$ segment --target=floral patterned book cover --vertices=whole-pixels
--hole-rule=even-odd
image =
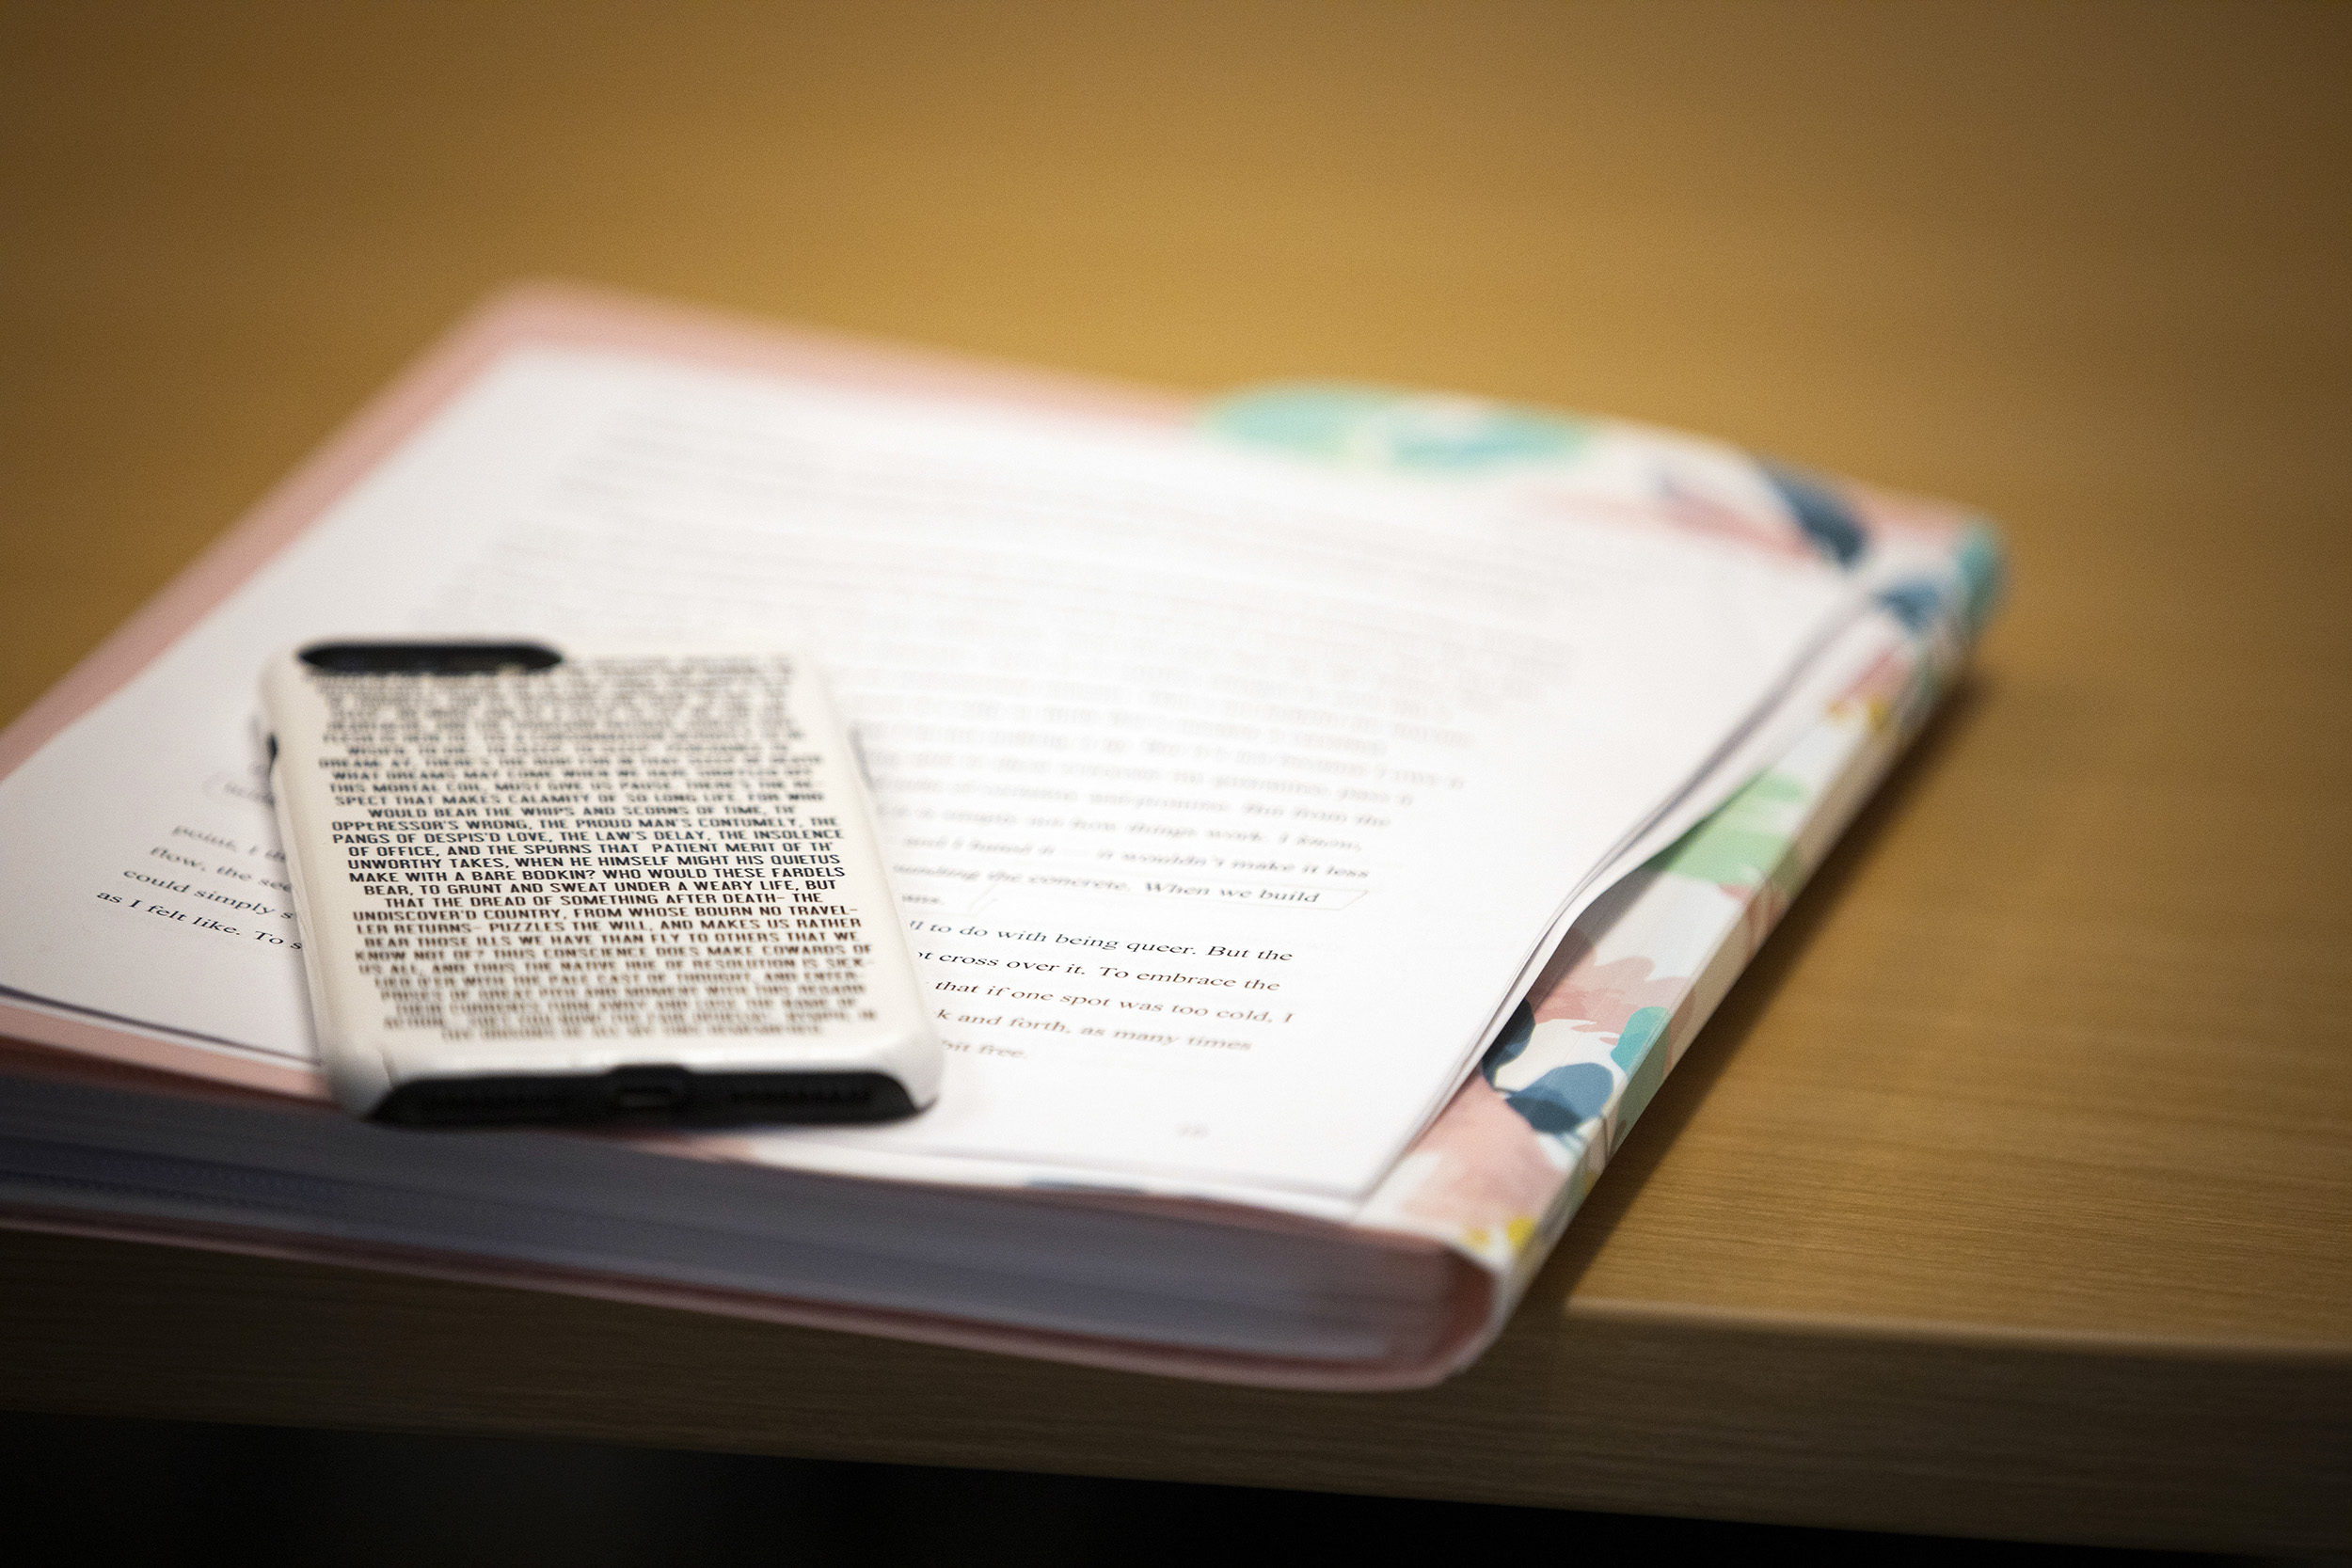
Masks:
[[[130,1204],[0,1209],[0,1223],[418,1272],[1105,1366],[1274,1386],[1378,1388],[1425,1386],[1470,1363],[1490,1343],[1605,1165],[1811,872],[1956,677],[1999,592],[2001,552],[1990,526],[1962,510],[1812,476],[1699,437],[1460,397],[1325,386],[1249,389],[1198,408],[1187,401],[729,320],[565,286],[528,286],[487,303],[243,524],[0,737],[0,773],[8,772],[160,656],[503,354],[552,343],[769,372],[835,385],[1057,408],[1154,426],[1194,421],[1223,438],[1433,487],[1501,488],[1516,515],[1540,520],[1548,509],[1698,535],[1828,568],[1871,607],[1817,657],[1765,721],[1774,748],[1733,746],[1742,770],[1776,754],[1708,819],[1628,876],[1575,921],[1487,1053],[1364,1199],[1343,1218],[1305,1217],[1172,1193],[1096,1199],[1020,1190],[1021,1179],[971,1185],[961,1203],[1143,1211],[1188,1226],[1359,1240],[1371,1251],[1444,1260],[1449,1293],[1439,1339],[1366,1360],[1243,1354],[1146,1331],[1025,1327],[990,1309],[904,1309],[697,1278],[644,1259],[586,1267],[408,1235],[346,1234],[306,1212],[198,1224]],[[218,1117],[322,1117],[314,1074],[247,1063],[156,1034],[0,996],[0,1029],[15,1069],[40,1078],[170,1091]],[[644,1144],[645,1151],[725,1163],[760,1163],[721,1136]]]
[[[1702,824],[1642,867],[1578,920],[1480,1066],[1375,1193],[1355,1223],[1437,1239],[1495,1275],[1486,1332],[1465,1349],[1465,1363],[1493,1338],[1615,1151],[1842,831],[1955,679],[2000,594],[2003,555],[1992,526],[1971,513],[1821,478],[1685,436],[1456,397],[1336,387],[1273,388],[1235,394],[1206,411],[1210,426],[1235,439],[1443,483],[1551,487],[1584,503],[1616,495],[1674,525],[1740,539],[1760,548],[1814,553],[1848,571],[1875,573],[1872,613],[1851,632],[1843,668],[1856,670],[1794,746]],[[1675,472],[1694,462],[1749,465],[1783,501],[1784,519],[1677,501]]]

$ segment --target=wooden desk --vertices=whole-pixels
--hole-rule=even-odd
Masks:
[[[2010,531],[2018,590],[1972,684],[1856,829],[1645,1119],[1500,1347],[1468,1376],[1420,1396],[1328,1398],[1238,1392],[453,1285],[59,1239],[0,1238],[0,1397],[26,1408],[488,1432],[2048,1538],[2282,1548],[2352,1544],[2352,527],[2349,13],[2340,8],[849,8],[724,17],[380,9],[14,15],[0,23],[1,709],[20,709],[481,291],[515,276],[554,274],[1184,387],[1304,373],[1451,385],[1654,419],[1988,507]]]

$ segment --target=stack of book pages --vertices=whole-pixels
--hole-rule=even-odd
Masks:
[[[1964,512],[1802,473],[1697,437],[1456,397],[1322,385],[1262,388],[1207,403],[724,320],[581,290],[532,287],[492,301],[0,738],[0,1224],[487,1280],[1196,1377],[1324,1388],[1420,1386],[1468,1364],[1491,1338],[1605,1164],[1827,847],[1957,674],[1998,583],[1994,535]],[[860,739],[892,881],[948,1058],[939,1104],[889,1125],[634,1132],[400,1131],[346,1117],[324,1098],[254,693],[265,659],[304,640],[392,636],[763,641],[813,657]],[[625,902],[687,915],[752,897],[753,883],[716,862],[622,872],[580,856],[456,868],[441,834],[394,802],[385,823],[413,832],[417,946],[503,943],[553,965]],[[466,824],[475,840],[529,826],[510,801]]]

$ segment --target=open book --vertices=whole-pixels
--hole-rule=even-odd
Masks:
[[[1664,1073],[1963,657],[1997,576],[1991,534],[1958,513],[1797,474],[1700,439],[1456,399],[1325,388],[1266,388],[1200,406],[1133,391],[734,324],[580,291],[532,289],[494,301],[0,739],[0,1220],[428,1271],[1195,1375],[1316,1386],[1399,1386],[1436,1380],[1481,1349]],[[789,642],[818,658],[862,745],[894,885],[950,1057],[940,1104],[905,1123],[697,1134],[413,1133],[355,1122],[325,1106],[254,714],[254,676],[269,653],[306,639],[422,635]],[[594,872],[563,870],[531,889],[561,920],[594,921]],[[687,909],[728,895],[723,868],[631,885]]]

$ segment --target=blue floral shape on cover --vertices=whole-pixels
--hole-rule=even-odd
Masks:
[[[1841,498],[1821,480],[1797,467],[1760,458],[1757,466],[1790,510],[1797,523],[1818,551],[1841,566],[1851,566],[1863,553],[1867,541],[1866,530]]]
[[[1539,1133],[1565,1133],[1606,1111],[1616,1082],[1607,1069],[1597,1063],[1583,1061],[1549,1069],[1526,1086],[1504,1096],[1508,1104]]]
[[[1531,1041],[1535,1022],[1531,1002],[1522,1001],[1514,1011],[1480,1063],[1481,1074],[1492,1085],[1499,1071],[1524,1052]]]
[[[1926,632],[1941,615],[1946,596],[1938,584],[1926,581],[1907,581],[1885,588],[1877,596],[1877,603],[1891,613],[1914,637]]]

